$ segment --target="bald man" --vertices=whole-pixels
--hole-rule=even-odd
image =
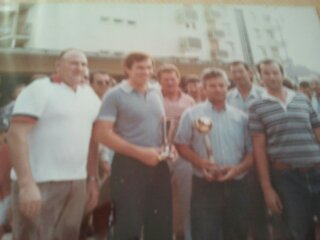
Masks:
[[[13,182],[12,190],[13,204],[13,239],[17,240],[21,239],[28,240],[78,239],[79,230],[82,217],[86,207],[90,209],[96,205],[98,194],[96,179],[97,172],[96,151],[96,146],[91,139],[92,126],[97,116],[100,105],[99,99],[90,87],[85,84],[80,84],[84,76],[87,65],[87,59],[84,53],[75,49],[68,49],[60,54],[56,64],[57,73],[53,79],[43,78],[36,80],[26,88],[18,98],[15,105],[10,129],[8,135],[8,139],[12,162],[14,170],[11,175]]]

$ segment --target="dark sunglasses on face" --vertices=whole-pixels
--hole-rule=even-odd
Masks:
[[[100,86],[106,85],[106,86],[110,85],[110,82],[108,81],[96,81],[96,84]]]

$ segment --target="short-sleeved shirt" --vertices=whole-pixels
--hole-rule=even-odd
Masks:
[[[28,136],[29,160],[31,166],[32,174],[36,182],[59,181],[84,179],[88,176],[86,168],[90,137],[91,139],[92,126],[98,114],[100,106],[100,100],[89,86],[85,85],[78,86],[75,92],[64,83],[56,83],[47,78],[33,81],[19,96],[15,104],[12,120],[18,117],[27,117],[35,119],[36,123],[32,129]],[[11,176],[15,180],[16,178],[14,171]]]
[[[133,89],[127,80],[123,80],[120,84],[109,90],[104,99],[102,105],[98,118],[100,120],[105,120],[114,122],[114,131],[125,140],[133,144],[148,147],[160,147],[161,141],[161,126],[162,120],[165,115],[163,105],[163,101],[160,90],[149,84],[146,93],[141,93]]]
[[[251,146],[250,139],[248,135],[248,118],[243,112],[229,105],[226,105],[224,111],[216,111],[211,103],[208,101],[198,104],[184,112],[181,118],[175,138],[175,143],[187,145],[201,157],[208,160],[205,144],[205,139],[203,134],[198,132],[194,127],[194,122],[200,117],[210,118],[213,124],[212,130],[209,133],[209,137],[211,144],[213,155],[216,162],[221,165],[234,165],[239,163],[243,158],[246,153],[251,151]],[[194,167],[194,174],[201,177],[203,173],[198,169]]]
[[[184,93],[180,92],[179,94],[179,98],[175,100],[171,100],[165,96],[163,97],[164,101],[164,106],[166,117],[167,118],[174,122],[173,123],[175,128],[172,135],[172,139],[174,137],[180,118],[183,112],[190,107],[194,105],[195,105],[195,101],[188,95]]]
[[[246,113],[250,112],[249,111],[250,106],[252,105],[254,101],[261,98],[262,94],[262,93],[266,90],[261,87],[256,85],[252,85],[251,91],[246,99],[243,99],[238,89],[236,88],[230,90],[227,96],[227,103],[241,110]]]
[[[303,94],[294,92],[286,89],[287,93],[286,101],[282,102],[278,99],[265,92],[260,100],[257,101],[251,106],[249,116],[249,126],[251,134],[265,134],[267,141],[267,153],[270,161],[282,162],[298,166],[305,166],[311,164],[320,162],[320,146],[312,129],[320,127],[320,120],[308,99]]]
[[[182,113],[188,108],[196,104],[193,98],[186,94],[180,91],[179,96],[180,97],[176,100],[171,100],[165,96],[163,97],[164,99],[164,106],[167,119],[168,118],[173,119],[177,122],[178,122],[180,118]]]

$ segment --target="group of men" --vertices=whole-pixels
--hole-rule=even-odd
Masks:
[[[186,239],[200,240],[213,239],[247,239],[250,233],[256,239],[270,239],[266,211],[283,216],[288,239],[305,240],[310,233],[314,216],[320,216],[320,119],[309,101],[304,95],[283,88],[284,71],[280,64],[271,60],[265,60],[258,64],[258,70],[264,89],[253,84],[251,67],[242,62],[234,62],[229,65],[229,75],[236,87],[228,92],[229,80],[223,69],[209,68],[203,70],[201,80],[206,99],[194,99],[181,91],[179,87],[181,77],[178,68],[171,64],[164,64],[157,69],[156,77],[162,89],[149,82],[154,74],[154,62],[148,54],[137,52],[129,54],[124,60],[123,69],[127,78],[107,92],[102,100],[83,80],[88,63],[84,53],[74,48],[61,53],[57,62],[57,76],[53,79],[46,78],[35,81],[22,92],[15,104],[8,137],[13,167],[13,239],[49,239],[78,239],[80,226],[84,213],[91,210],[97,205],[99,192],[97,179],[99,146],[106,146],[114,151],[110,181],[111,197],[114,207],[114,219],[113,240],[149,239],[169,240],[179,236],[172,215],[176,215],[177,207],[181,210],[182,236]],[[174,138],[167,134],[167,127],[174,129]],[[170,154],[166,151],[169,146]]]

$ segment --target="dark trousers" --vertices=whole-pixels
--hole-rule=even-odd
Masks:
[[[192,194],[191,201],[191,222],[192,240],[243,240],[247,239],[248,233],[248,200],[247,179],[229,181],[224,183],[216,182],[209,182],[202,178],[193,176]]]
[[[264,199],[257,172],[255,167],[248,172],[248,186],[250,202],[249,208],[250,218],[250,227],[249,225],[251,235],[254,240],[270,240],[271,238],[269,230],[269,226],[267,210]]]
[[[279,195],[284,207],[283,212],[283,217],[287,225],[290,237],[290,239],[299,240],[304,240],[309,239],[308,236],[312,228],[314,216],[320,217],[320,169],[311,169],[306,171],[302,171],[298,169],[284,170],[276,170],[272,169],[273,179],[273,183]]]
[[[142,233],[144,240],[168,240],[172,239],[172,225],[171,186],[169,169],[166,162],[161,162],[155,167],[151,167],[147,166],[135,159],[125,156],[116,153],[112,163],[111,186],[111,196],[115,206],[114,240],[139,240]]]

